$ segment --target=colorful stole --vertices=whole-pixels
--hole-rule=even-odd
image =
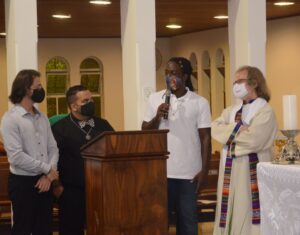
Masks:
[[[243,123],[241,120],[243,105],[237,112],[235,116],[235,120],[237,123],[226,144],[227,146],[227,154],[225,166],[223,186],[221,206],[221,210],[220,221],[219,226],[224,228],[226,225],[227,214],[228,208],[228,203],[230,187],[230,181],[232,168],[232,164],[233,160],[236,156],[235,155],[235,148],[236,144],[234,141],[236,135],[239,129]],[[250,153],[249,156],[250,176],[250,180],[252,199],[252,224],[260,224],[260,209],[259,196],[257,180],[257,175],[256,168],[258,161],[259,163],[258,157],[256,153]]]

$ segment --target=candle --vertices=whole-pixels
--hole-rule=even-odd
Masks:
[[[293,130],[298,129],[297,120],[297,104],[296,95],[284,95],[283,98],[283,108],[284,126],[284,130]]]

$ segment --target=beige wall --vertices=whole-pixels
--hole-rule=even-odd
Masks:
[[[8,108],[8,98],[7,89],[6,66],[6,54],[5,41],[4,39],[0,39],[0,119],[4,113]]]
[[[81,61],[88,56],[94,56],[98,58],[102,61],[104,68],[104,117],[108,119],[117,130],[123,130],[123,106],[121,48],[120,39],[39,39],[38,49],[39,61],[39,69],[45,76],[45,66],[48,60],[54,56],[61,56],[68,60],[71,67],[71,85],[79,84],[79,66]],[[298,110],[300,110],[300,94],[299,90],[300,86],[299,70],[300,66],[300,17],[292,17],[267,22],[267,79],[272,95],[271,103],[277,115],[279,127],[282,128],[282,95],[289,94],[294,94],[298,95]],[[226,100],[228,106],[231,102],[231,86],[232,82],[230,78],[229,63],[229,54],[227,28],[223,28],[213,30],[206,31],[169,38],[159,38],[156,42],[156,46],[160,51],[162,55],[162,64],[157,72],[157,90],[161,90],[165,87],[164,76],[164,71],[167,60],[172,56],[184,56],[189,58],[192,52],[196,54],[198,62],[198,79],[199,93],[203,92],[201,80],[202,54],[207,50],[211,59],[212,101],[212,115],[215,119],[220,113],[219,102],[217,90],[216,52],[220,47],[225,55],[226,86],[227,94]],[[7,109],[7,102],[5,44],[5,40],[0,38],[0,117]],[[45,103],[40,107],[45,112]]]
[[[204,52],[208,52],[210,59],[211,81],[211,109],[213,119],[220,115],[222,108],[219,108],[221,102],[223,103],[219,98],[220,94],[217,93],[218,87],[217,80],[218,82],[218,72],[216,66],[216,58],[217,50],[221,48],[225,56],[225,74],[226,72],[225,81],[227,90],[231,90],[231,82],[229,78],[230,73],[229,68],[229,58],[228,37],[227,28],[219,29],[206,31],[190,34],[185,35],[172,38],[171,43],[171,48],[172,56],[182,56],[188,58],[190,58],[191,53],[195,53],[197,59],[198,65],[198,91],[199,95],[203,96],[208,99],[206,88],[208,79],[204,76],[206,76],[202,70],[203,67],[206,67],[203,62],[202,59]],[[212,143],[212,147],[213,151],[218,150],[222,147],[220,144],[213,140]],[[226,104],[231,104],[231,92],[226,92]]]
[[[204,85],[202,81],[204,76],[202,70],[203,65],[202,62],[202,57],[204,52],[207,51],[210,57],[211,79],[211,90],[213,91],[211,96],[212,100],[212,115],[215,119],[220,113],[220,110],[216,110],[217,104],[219,102],[218,95],[220,95],[215,92],[217,85],[216,83],[217,79],[216,71],[217,73],[216,64],[216,54],[219,47],[223,50],[225,57],[226,75],[226,86],[230,89],[231,81],[230,83],[229,76],[230,73],[229,68],[229,56],[227,27],[221,29],[211,30],[190,34],[185,35],[172,38],[171,43],[171,48],[172,56],[183,56],[187,58],[190,58],[191,53],[195,53],[198,63],[198,85],[199,95],[204,95],[203,87]],[[231,101],[230,94],[227,98],[229,105]]]
[[[38,48],[38,68],[42,75],[42,81],[45,87],[46,82],[45,77],[46,74],[45,69],[46,63],[53,57],[60,56],[66,59],[70,66],[70,86],[75,85],[80,83],[80,78],[79,67],[81,62],[86,58],[90,56],[97,57],[102,62],[104,69],[103,73],[104,83],[104,102],[103,117],[107,119],[116,130],[123,130],[123,101],[122,78],[122,73],[121,46],[120,39],[39,39]],[[5,44],[3,38],[0,42],[0,71],[1,87],[0,85],[1,96],[0,115],[2,116],[7,109],[7,87],[6,83]],[[46,112],[46,102],[43,102],[40,106],[41,111]]]
[[[49,59],[56,56],[64,57],[68,62],[70,66],[70,86],[75,85],[80,83],[80,70],[79,72],[80,63],[86,58],[90,56],[96,57],[103,63],[104,93],[104,104],[103,117],[107,119],[116,130],[123,130],[123,101],[122,78],[122,72],[121,45],[120,39],[39,39],[38,50],[39,70],[45,77],[45,66]],[[41,107],[44,112],[46,109],[45,101]]]
[[[297,95],[298,113],[298,121],[300,117],[300,72],[300,17],[292,17],[284,19],[271,21],[268,23],[267,56],[267,75],[266,75],[268,84],[271,91],[271,104],[275,111],[277,116],[279,129],[283,129],[282,98],[283,95],[293,94]],[[300,127],[298,122],[298,128]]]
[[[283,128],[282,101],[282,96],[288,94],[296,94],[298,98],[298,110],[300,110],[300,17],[291,17],[289,18],[268,21],[267,26],[267,71],[266,75],[268,84],[271,92],[271,105],[274,109],[278,120],[278,124],[279,128]],[[220,113],[220,108],[216,109],[219,100],[218,95],[215,91],[217,90],[215,63],[216,50],[219,48],[223,49],[225,56],[226,84],[227,95],[226,100],[227,105],[230,105],[232,101],[231,92],[231,88],[232,80],[230,79],[229,62],[229,52],[227,34],[227,28],[219,29],[185,35],[172,38],[171,43],[171,47],[172,55],[180,55],[188,58],[193,51],[197,55],[198,63],[198,86],[202,86],[201,85],[201,60],[203,51],[207,50],[210,54],[212,71],[211,75],[212,83],[212,115],[215,119]],[[213,149],[215,150],[220,146],[213,142]],[[300,114],[298,111],[298,119],[300,118]],[[199,92],[201,96],[201,87],[200,87]],[[297,140],[300,141],[300,136]]]
[[[122,70],[122,52],[120,39],[39,39],[38,46],[38,58],[39,70],[43,77],[42,81],[44,86],[46,87],[45,75],[46,75],[45,67],[47,63],[52,57],[59,56],[65,58],[68,62],[70,66],[70,86],[75,85],[80,83],[80,77],[79,68],[81,61],[90,56],[97,57],[103,63],[104,71],[104,109],[103,115],[113,126],[117,130],[124,130],[124,125],[123,121],[124,115],[123,107]],[[0,79],[1,83],[0,90],[0,118],[8,108],[6,73],[6,58],[5,39],[0,39]],[[160,67],[157,71],[157,90],[163,89],[165,85],[164,82],[164,77],[165,65],[170,55],[170,39],[168,38],[157,39],[156,46],[162,54],[162,63]],[[41,111],[46,112],[46,102],[43,102],[40,106]]]
[[[156,87],[157,91],[164,89],[165,89],[166,85],[165,80],[165,71],[166,65],[171,56],[170,45],[171,38],[160,38],[156,40],[156,47],[161,53],[162,57],[162,61],[161,65],[157,71],[156,72]]]

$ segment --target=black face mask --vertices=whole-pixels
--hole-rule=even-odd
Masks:
[[[31,97],[32,101],[36,103],[40,103],[44,100],[45,96],[45,90],[42,88],[37,88],[39,89],[35,89],[34,88],[33,93]]]
[[[85,116],[90,117],[94,116],[95,110],[95,103],[92,101],[91,101],[87,103],[83,105],[82,104],[80,111],[81,115]]]

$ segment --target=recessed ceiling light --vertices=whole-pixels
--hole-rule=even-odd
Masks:
[[[216,19],[228,19],[228,16],[226,15],[218,15],[213,17]]]
[[[182,26],[177,24],[170,24],[166,25],[167,28],[174,29],[178,29],[182,28]]]
[[[107,5],[111,4],[111,1],[109,0],[99,0],[95,1],[88,1],[92,4],[103,5]]]
[[[296,4],[294,2],[282,1],[280,2],[275,2],[274,5],[279,6],[288,6]]]
[[[53,14],[52,17],[55,18],[63,19],[67,19],[71,18],[71,16],[69,13],[68,15],[64,14]]]
[[[6,36],[6,33],[5,32],[1,32],[0,35],[1,36]]]

